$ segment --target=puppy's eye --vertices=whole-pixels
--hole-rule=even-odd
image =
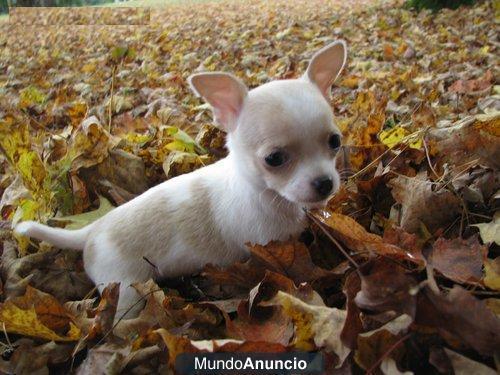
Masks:
[[[333,134],[329,136],[328,141],[329,147],[334,150],[338,149],[341,145],[341,139],[339,135],[337,134]]]
[[[272,167],[277,167],[282,165],[287,161],[287,157],[285,153],[282,151],[275,151],[265,157],[265,163]]]

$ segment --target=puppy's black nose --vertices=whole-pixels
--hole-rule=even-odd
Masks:
[[[323,176],[316,178],[312,183],[312,184],[314,188],[320,196],[324,197],[328,196],[331,192],[333,187],[333,179],[328,176]]]

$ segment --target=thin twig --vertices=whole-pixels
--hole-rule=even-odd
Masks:
[[[110,101],[108,111],[109,122],[108,123],[108,132],[111,133],[112,116],[113,108],[114,88],[114,84],[116,68],[116,65],[113,66],[112,75],[111,88],[110,97]]]
[[[459,220],[461,220],[461,217],[457,217],[443,232],[441,235],[443,237],[452,229]]]
[[[387,164],[385,167],[386,168],[392,164],[402,153],[402,152],[406,150],[409,146],[408,144],[405,144],[400,153],[396,154]]]
[[[473,164],[478,162],[479,160],[480,159],[475,159],[473,160],[463,164],[462,165],[457,167],[457,169],[462,166],[467,166],[463,169],[456,175],[451,179],[438,188],[437,192],[444,188],[449,184],[453,182],[465,174]],[[443,176],[435,183],[437,184],[441,183],[442,179],[444,178],[445,174],[443,174]]]
[[[365,167],[349,178],[352,179],[362,174],[372,167],[384,156],[389,152],[393,150],[395,147],[400,145],[401,144],[405,144],[408,142],[420,133],[424,132],[427,129],[421,129],[404,137],[397,143],[393,145],[386,150],[380,155],[371,162]],[[400,153],[395,157],[397,157],[402,154]]]
[[[116,327],[133,308],[137,305],[145,300],[145,298],[157,292],[161,292],[162,290],[163,289],[159,289],[148,292],[145,295],[140,297],[140,299],[130,306],[129,307],[120,317],[113,325],[103,336],[94,346],[94,347],[100,344]]]
[[[2,322],[3,330],[6,340],[11,349],[13,349],[14,348],[9,338],[7,333],[6,328],[5,322]]]
[[[356,269],[359,269],[359,265],[348,253],[343,247],[329,232],[324,226],[324,224],[320,221],[312,214],[308,211],[304,210],[306,214],[324,233],[340,250],[349,261],[354,265]]]
[[[493,217],[485,215],[479,214],[480,213],[469,212],[469,215],[477,217],[488,220],[493,220]]]
[[[438,180],[441,178],[435,170],[430,159],[430,156],[427,144],[424,136],[422,139],[423,140],[423,144],[425,151],[427,161],[430,168],[433,173]]]

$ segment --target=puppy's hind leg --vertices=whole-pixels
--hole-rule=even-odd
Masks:
[[[89,242],[84,251],[84,263],[86,272],[96,285],[101,294],[106,286],[113,282],[120,283],[120,292],[117,310],[115,320],[122,318],[133,318],[137,316],[144,306],[144,302],[131,284],[138,282],[144,282],[155,276],[153,267],[144,260],[129,254],[122,254],[116,246],[104,236],[99,236],[94,240]]]

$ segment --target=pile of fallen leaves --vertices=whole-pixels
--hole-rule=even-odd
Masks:
[[[499,225],[500,104],[497,20],[498,2],[484,1],[471,8],[418,13],[403,9],[400,2],[388,1],[280,1],[225,2],[153,9],[109,11],[15,10],[10,23],[0,23],[0,200],[2,242],[0,325],[0,372],[22,374],[75,371],[79,373],[170,373],[178,353],[185,352],[282,352],[294,350],[321,351],[326,359],[326,373],[496,373],[500,344],[500,290]],[[84,273],[80,254],[11,236],[11,224],[30,219],[78,229],[163,180],[199,168],[225,155],[224,135],[211,125],[210,109],[189,91],[186,76],[199,70],[231,70],[253,88],[272,79],[296,77],[302,73],[312,52],[338,37],[347,40],[349,48],[348,67],[336,83],[331,104],[345,137],[339,165],[345,183],[324,211],[310,213],[311,224],[302,241],[251,247],[251,259],[224,269],[208,265],[199,276],[163,281],[160,286],[152,281],[134,286],[147,304],[138,318],[114,322],[119,287],[110,284],[100,297]]]

